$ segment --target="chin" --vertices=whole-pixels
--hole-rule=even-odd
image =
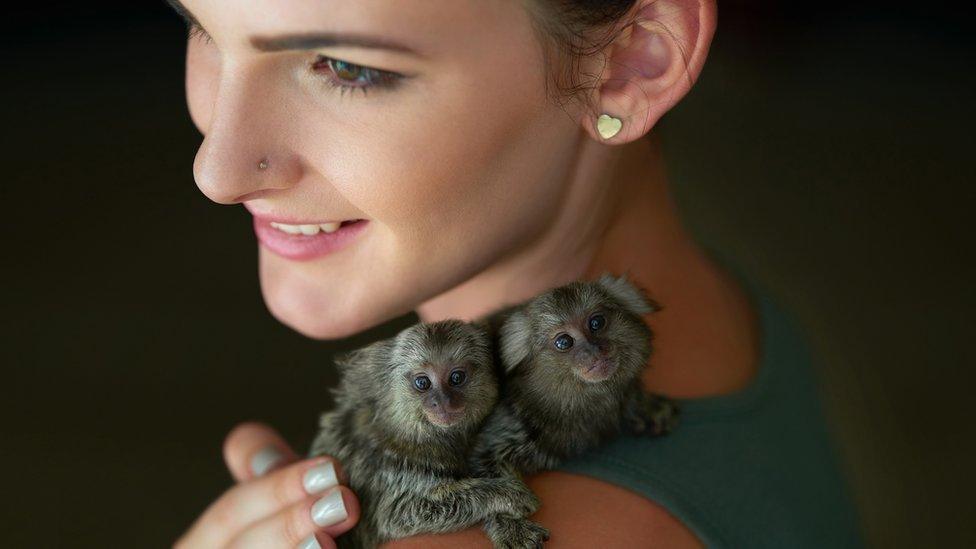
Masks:
[[[319,340],[325,340],[345,338],[377,325],[396,315],[376,310],[376,306],[356,297],[362,294],[359,288],[322,285],[322,280],[311,280],[299,270],[285,265],[269,265],[262,260],[260,278],[261,295],[269,312],[278,321],[308,338]],[[340,281],[344,278],[334,277]]]
[[[274,318],[291,329],[306,337],[317,340],[329,340],[346,338],[357,333],[361,330],[348,323],[338,323],[323,322],[319,319],[310,317],[304,314],[292,314],[287,310],[279,310],[271,303],[267,303],[268,309]]]
[[[463,417],[460,415],[453,416],[446,418],[439,417],[434,414],[425,413],[429,423],[443,430],[450,430],[459,427],[463,422]]]

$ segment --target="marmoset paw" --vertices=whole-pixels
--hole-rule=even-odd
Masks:
[[[538,497],[520,480],[513,479],[505,484],[501,494],[505,508],[503,513],[519,516],[525,516],[533,514],[538,508],[540,504]]]
[[[540,525],[525,518],[502,516],[496,516],[486,521],[486,530],[495,548],[500,549],[538,549],[543,547],[544,542],[549,539],[550,534],[548,530]]]
[[[650,427],[649,431],[652,436],[658,436],[665,435],[672,432],[678,426],[680,415],[680,409],[676,402],[669,399],[663,398],[658,400],[649,417],[650,421]]]
[[[634,432],[640,434],[645,434],[652,437],[665,435],[670,433],[677,427],[680,415],[680,409],[677,403],[665,397],[655,395],[647,399],[643,404],[640,417],[632,418],[631,426]]]

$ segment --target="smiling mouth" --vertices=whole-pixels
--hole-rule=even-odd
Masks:
[[[254,217],[254,230],[261,245],[276,254],[285,258],[295,260],[311,260],[338,251],[353,242],[369,225],[368,219],[354,219],[337,222],[324,222],[308,224],[292,224],[274,221],[264,218]]]

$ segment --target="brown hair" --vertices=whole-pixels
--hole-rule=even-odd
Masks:
[[[593,88],[600,74],[581,74],[581,60],[606,48],[631,21],[620,24],[622,19],[633,7],[637,0],[523,0],[531,16],[533,27],[542,44],[543,56],[547,71],[546,92],[552,100],[562,105],[568,100],[577,101]],[[583,105],[588,109],[592,110],[592,105]]]

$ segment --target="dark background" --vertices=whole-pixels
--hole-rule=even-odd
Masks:
[[[195,188],[190,167],[201,138],[188,117],[184,95],[184,25],[159,2],[44,2],[8,10],[2,42],[3,204],[2,427],[3,516],[0,546],[168,546],[230,482],[219,451],[225,433],[240,420],[259,419],[275,425],[297,449],[307,449],[319,411],[328,408],[332,353],[393,332],[408,316],[354,341],[322,342],[306,339],[272,319],[259,295],[254,235],[245,209],[212,204]],[[976,458],[970,401],[974,361],[973,162],[974,34],[965,20],[950,6],[723,1],[712,53],[696,89],[660,126],[676,193],[690,225],[701,240],[723,250],[797,315],[821,355],[824,394],[869,540],[879,547],[976,546],[973,462]]]

